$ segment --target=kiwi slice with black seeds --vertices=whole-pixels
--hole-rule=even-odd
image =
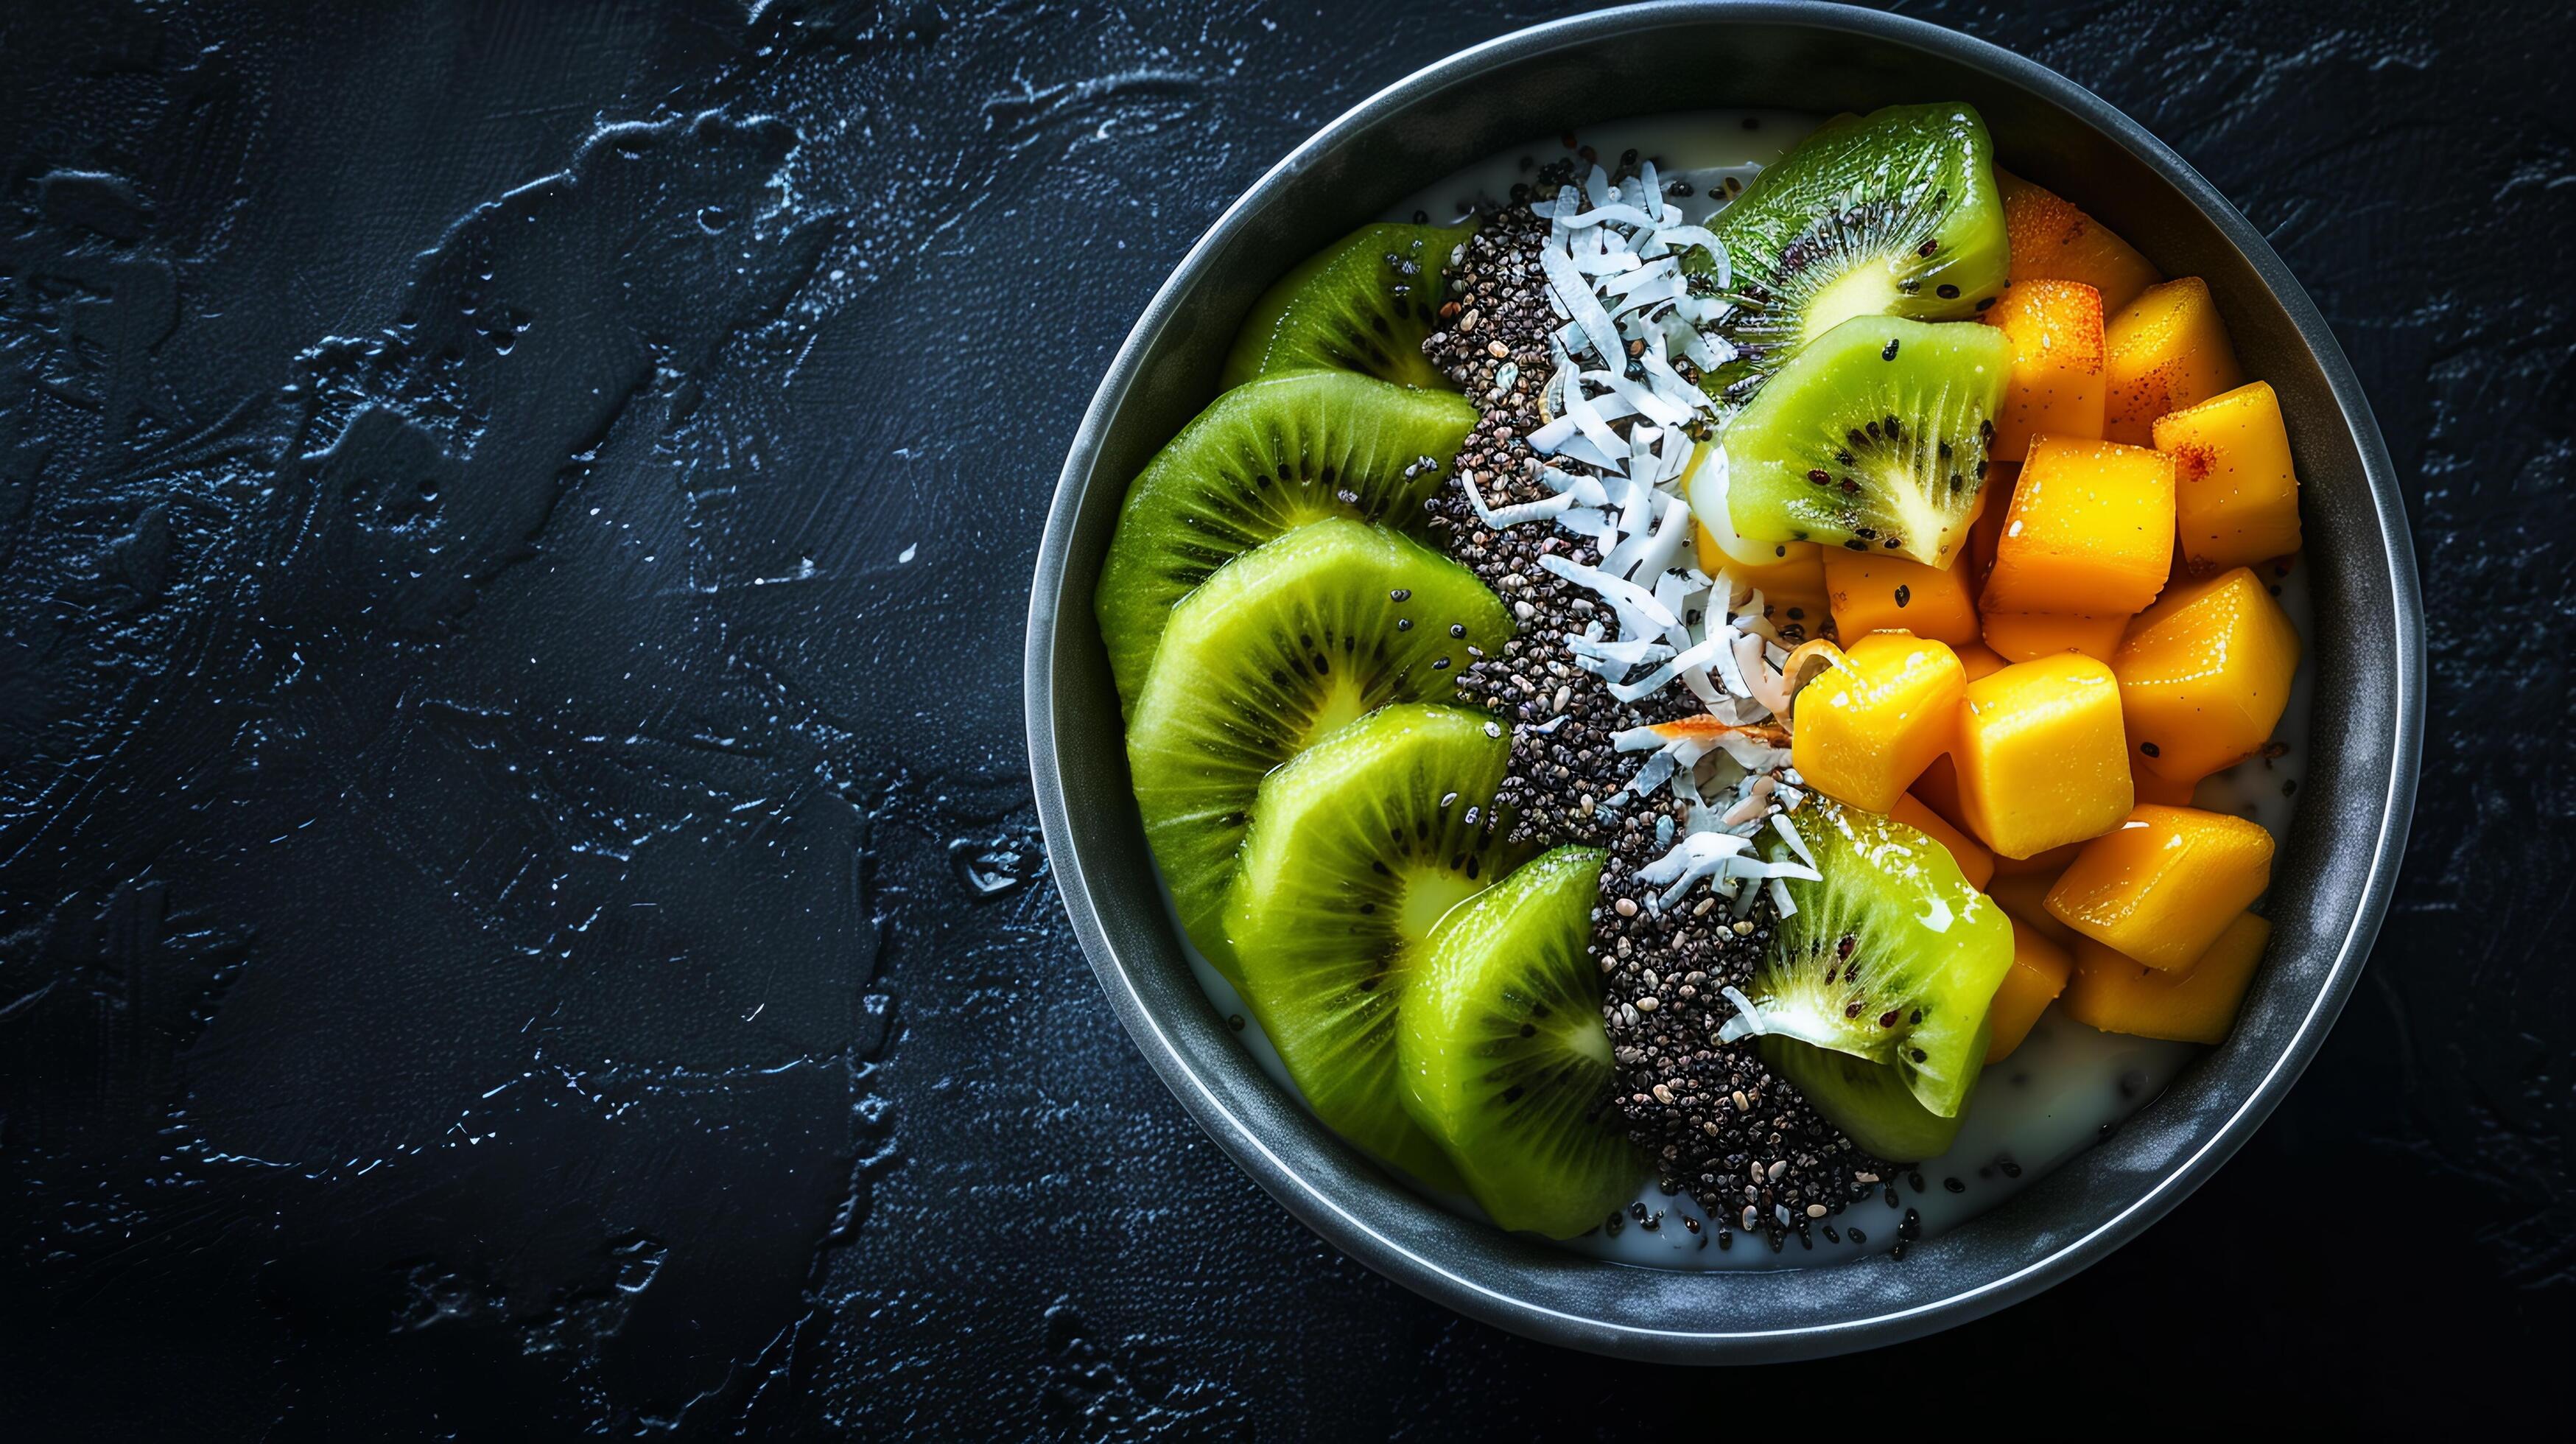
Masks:
[[[1478,415],[1474,406],[1454,394],[1413,390],[1349,372],[1317,371],[1261,379],[1223,393],[1142,469],[1127,494],[1095,595],[1095,608],[1123,705],[1133,703],[1174,605],[1226,561],[1304,523],[1335,515],[1409,523],[1446,476],[1453,457]]]
[[[1774,922],[1772,941],[1746,990],[1766,1036],[1799,1041],[1887,1069],[1913,1103],[1941,1118],[1956,1118],[1983,1066],[1990,1001],[2013,961],[2012,927],[1996,904],[1968,884],[1945,847],[1905,824],[1812,796],[1789,816],[1823,880],[1786,883],[1793,909]],[[1823,1082],[1806,1092],[1819,1111],[1858,1140],[1908,1128],[1906,1119],[1884,1106],[1885,1089],[1849,1086],[1839,1072],[1817,1071]],[[1774,838],[1767,851],[1774,862],[1797,857],[1785,838]]]
[[[1477,1202],[1504,1228],[1563,1238],[1592,1229],[1636,1194],[1643,1164],[1620,1130],[1612,1050],[1602,1021],[1600,972],[1587,953],[1604,853],[1570,846],[1540,856],[1447,915],[1434,932],[1399,1009],[1398,1064],[1411,1117],[1444,1146]]]
[[[1448,912],[1503,876],[1528,850],[1506,843],[1491,801],[1509,760],[1510,740],[1500,723],[1479,713],[1448,707],[1399,703],[1337,729],[1262,781],[1224,920],[1239,968],[1241,990],[1311,1107],[1346,1139],[1428,1183],[1455,1189],[1460,1182],[1441,1146],[1409,1117],[1397,1071],[1399,1011],[1427,942]]]
[[[1798,350],[1854,316],[1891,315],[1926,320],[1965,318],[1989,306],[2009,281],[2009,241],[1993,170],[1993,144],[1978,112],[1962,103],[1897,106],[1829,121],[1767,169],[1711,223],[1729,261],[1731,308],[1711,329],[1737,349],[1737,360],[1714,373],[1709,385],[1722,399],[1741,402],[1759,390]]]
[[[1422,353],[1422,344],[1438,324],[1444,289],[1443,272],[1454,249],[1472,233],[1473,224],[1447,227],[1400,224],[1375,224],[1361,227],[1299,265],[1259,297],[1238,334],[1219,383],[1229,388],[1260,376],[1310,369],[1355,371],[1401,385],[1446,389],[1450,383]]]
[[[2011,344],[1999,329],[1981,325],[1940,325],[1882,316],[1849,319],[1798,353],[1720,433],[1726,459],[1725,501],[1735,532],[1761,542],[1813,541],[1857,551],[1891,553],[1946,568],[1962,548],[1990,463],[1993,421],[2009,377]]]
[[[1185,928],[1220,970],[1234,971],[1218,917],[1259,785],[1268,773],[1337,728],[1389,702],[1447,699],[1474,652],[1496,653],[1512,628],[1503,604],[1466,569],[1410,539],[1347,518],[1332,518],[1292,530],[1226,564],[1174,608],[1136,702],[1126,736],[1131,775],[1146,835]]]

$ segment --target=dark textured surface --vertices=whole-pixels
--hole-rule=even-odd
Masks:
[[[2562,106],[2568,24],[2536,6],[1907,5],[2055,65],[2154,127],[2241,205],[2306,281],[2367,382],[2408,488],[2431,601],[2432,728],[2407,877],[2363,988],[2307,1080],[2218,1180],[2105,1266],[1999,1317],[1887,1354],[1647,1390],[1653,1371],[1542,1350],[1453,1318],[1329,1253],[1202,1142],[1117,1029],[1068,935],[1032,836],[1015,679],[1028,564],[1054,468],[1095,378],[1160,276],[1227,198],[1328,115],[1419,63],[1552,9],[1138,5],[630,5],[29,7],[0,20],[0,1045],[0,1412],[123,1435],[708,1431],[1475,1435],[1684,1412],[1715,1423],[1961,1374],[1978,1420],[2061,1406],[2205,1421],[2204,1383],[2306,1421],[2459,1418],[2557,1369],[2576,1295],[2568,1082],[2576,1016],[2561,940],[2576,853],[2566,740],[2571,309],[2544,266],[2576,233],[2576,143]]]

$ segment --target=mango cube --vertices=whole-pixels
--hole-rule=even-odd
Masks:
[[[1962,664],[1967,680],[1973,682],[2002,669],[2009,661],[1982,642],[1973,642],[1953,646]]]
[[[2045,936],[2029,924],[2013,916],[2014,960],[1989,1005],[1990,1048],[1985,1061],[1990,1064],[2006,1057],[2019,1047],[2045,1008],[2065,987],[2074,966],[2070,950]]]
[[[2035,853],[2026,858],[1997,858],[1997,876],[2012,876],[2028,874],[2045,874],[2052,880],[2070,864],[2085,844],[2081,840]]]
[[[1951,745],[1965,683],[1963,668],[1946,644],[1901,633],[1873,633],[1854,640],[1836,663],[1796,693],[1791,761],[1810,786],[1864,811],[1887,814],[1924,768]]]
[[[1980,624],[1988,648],[2008,662],[2022,662],[2062,653],[2077,653],[2108,663],[2113,660],[2130,619],[2125,614],[2105,617],[2073,616],[2046,613],[1997,611],[1983,614]]]
[[[2139,765],[2170,781],[2188,784],[2250,756],[2264,746],[2285,709],[2301,652],[2301,638],[2281,607],[2250,569],[2239,567],[2216,577],[2183,585],[2133,622],[2111,663],[2120,685],[2126,730]]]
[[[2030,279],[2054,279],[2079,282],[2094,286],[2106,311],[2114,314],[2163,277],[2150,261],[2089,215],[2051,191],[1998,169],[1995,176],[2005,214],[2010,254],[2009,280],[2016,286]]]
[[[1949,853],[1970,886],[1983,890],[1993,875],[1996,862],[1991,852],[1909,792],[1900,797],[1888,815],[1894,820],[1914,828],[1942,845]]]
[[[1822,565],[1836,631],[1847,642],[1876,631],[1904,631],[1955,646],[1977,642],[1980,622],[1962,569],[1937,567],[1891,555],[1857,552],[1837,548],[1824,554]]]
[[[1922,802],[1937,815],[1963,831],[1969,828],[1966,811],[1960,795],[1956,767],[1947,754],[1933,759],[1909,790],[1909,795]]]
[[[2081,937],[2048,912],[2044,905],[2045,894],[2055,883],[2058,872],[1997,874],[1985,890],[1990,898],[2015,921],[2028,925],[2042,937],[2064,949],[2073,950]]]
[[[2108,395],[2104,436],[2113,441],[2142,446],[2152,443],[2154,421],[2242,385],[2246,379],[2205,281],[2187,277],[2150,287],[2112,317],[2107,328]]]
[[[2108,832],[2132,811],[2133,801],[2116,683],[2108,666],[2090,657],[2066,654],[2013,665],[1965,687],[1952,754],[1971,831],[2002,858],[2021,859]]]
[[[2174,462],[2160,452],[2115,443],[2044,437],[2035,440],[2017,479],[1980,604],[1980,610],[2106,617],[2132,614],[2153,602],[2169,575],[2174,547]]]
[[[2177,781],[2165,779],[2145,766],[2145,759],[2133,753],[2130,764],[2134,797],[2138,803],[2174,806],[2190,806],[2197,790],[2197,779]]]
[[[1765,616],[1790,644],[1824,635],[1830,602],[1822,560],[1823,548],[1813,543],[1774,544],[1774,559],[1764,565],[1748,566],[1727,556],[1705,526],[1693,524],[1696,562],[1703,573],[1714,578],[1724,569],[1739,585],[1763,591]]]
[[[2043,434],[2095,440],[2103,435],[2106,413],[2105,327],[2102,298],[2096,288],[2077,281],[2031,280],[2015,282],[1982,319],[2004,331],[2012,343],[2012,361],[2003,401],[1995,417],[1990,455],[2002,461],[2022,461],[2034,437]]]
[[[2302,546],[2296,481],[2286,429],[2276,393],[2259,379],[2153,422],[2154,446],[2175,457],[2178,540],[2184,564],[2197,573],[2288,555]]]
[[[2230,919],[2267,889],[2275,842],[2263,827],[2240,817],[2190,808],[2149,804],[2137,807],[2118,827],[2087,844],[2046,895],[2047,910],[2074,930],[2154,969],[2173,970],[2189,966],[2215,941]]]
[[[2019,464],[1995,464],[1980,490],[1976,514],[1970,526],[1967,561],[1971,569],[1968,575],[1976,590],[1981,591],[1994,563],[1997,542],[2009,512],[2011,496],[2016,487],[2020,468]]]
[[[2146,967],[2090,938],[2079,941],[2074,954],[2074,971],[2061,1001],[2068,1015],[2103,1032],[2215,1045],[2225,1040],[2268,941],[2268,922],[2247,911],[2225,922],[2216,940],[2186,969],[2162,971]]]

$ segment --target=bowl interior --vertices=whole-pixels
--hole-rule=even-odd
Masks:
[[[1814,1355],[1889,1341],[1985,1312],[2084,1266],[2169,1208],[2241,1142],[2304,1065],[2341,1005],[2375,932],[2411,808],[2421,666],[2414,568],[2388,462],[2358,385],[2319,316],[2268,246],[2209,186],[2124,116],[2050,71],[1932,25],[1832,6],[1655,5],[1556,22],[1460,54],[1361,105],[1293,154],[1222,217],[1159,293],[1102,385],[1066,465],[1041,558],[1029,636],[1030,738],[1049,849],[1078,932],[1122,1020],[1185,1105],[1240,1164],[1311,1226],[1365,1262],[1462,1311],[1526,1333],[1605,1352],[1696,1361]],[[1164,912],[1130,794],[1117,704],[1089,603],[1127,479],[1204,404],[1239,318],[1273,277],[1412,192],[1490,154],[1627,117],[1718,107],[1774,107],[1824,113],[1932,100],[1968,100],[1984,114],[2005,166],[2078,202],[2172,274],[2207,278],[2248,369],[2279,391],[2300,465],[2317,628],[2309,641],[2318,692],[2308,784],[2267,905],[2275,942],[2234,1034],[2111,1138],[1973,1223],[1917,1247],[1901,1265],[1701,1274],[1620,1267],[1508,1237],[1425,1204],[1319,1125],[1254,1067],[1197,987]]]

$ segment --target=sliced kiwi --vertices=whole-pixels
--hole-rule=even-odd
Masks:
[[[1779,1036],[1766,1036],[1759,1041],[1759,1052],[1768,1064],[1821,1109],[1856,1145],[1886,1161],[1917,1162],[1946,1154],[1962,1126],[1963,1117],[1936,1115],[1916,1100],[1894,1067]]]
[[[1738,359],[1711,378],[1722,398],[1742,402],[1802,348],[1853,316],[1889,315],[1928,320],[1965,318],[1989,306],[2010,280],[2006,222],[1993,174],[1993,145],[1980,116],[1962,103],[1895,106],[1829,121],[1765,171],[1712,224],[1729,260],[1731,309],[1711,328],[1737,349]]]
[[[1945,568],[1962,547],[1989,467],[1992,421],[2009,375],[2010,342],[1998,329],[1980,325],[1939,325],[1881,316],[1849,319],[1800,352],[1722,431],[1727,477],[1725,500],[1736,532],[1755,541],[1813,541],[1857,551],[1893,553]]]
[[[1339,728],[1263,780],[1224,915],[1246,998],[1311,1107],[1345,1138],[1427,1182],[1455,1188],[1459,1180],[1439,1145],[1409,1118],[1397,1072],[1398,1008],[1425,945],[1444,916],[1508,871],[1527,851],[1504,844],[1491,801],[1509,759],[1510,742],[1501,724],[1478,713],[1450,707],[1399,703]]]
[[[1473,648],[1494,653],[1511,631],[1504,605],[1468,571],[1416,542],[1356,521],[1334,517],[1293,530],[1223,566],[1176,607],[1137,698],[1126,736],[1131,775],[1148,840],[1187,931],[1219,968],[1232,971],[1218,916],[1257,789],[1266,774],[1338,727],[1388,702],[1449,698]]]
[[[1684,493],[1696,521],[1707,534],[1709,543],[1727,560],[1747,568],[1764,568],[1815,560],[1820,548],[1813,542],[1753,540],[1736,531],[1730,505],[1730,468],[1724,446],[1714,440],[1697,444],[1685,474]]]
[[[1478,411],[1455,394],[1411,390],[1354,373],[1318,371],[1262,379],[1223,393],[1144,467],[1129,489],[1095,595],[1095,607],[1123,703],[1133,703],[1174,604],[1232,557],[1306,522],[1335,515],[1409,522],[1440,483]]]
[[[1790,818],[1823,879],[1786,884],[1794,910],[1774,923],[1773,938],[1746,991],[1760,1015],[1763,1031],[1888,1068],[1914,1102],[1938,1117],[1956,1117],[1983,1064],[1989,1003],[2014,958],[2011,926],[1993,902],[1968,884],[1945,847],[1903,823],[1811,796]],[[1874,1105],[1873,1090],[1832,1086],[1808,1094],[1819,1110],[1854,1137],[1907,1126]],[[1785,839],[1775,838],[1768,851],[1775,861],[1797,856]]]
[[[1444,287],[1443,271],[1454,248],[1472,232],[1472,225],[1449,227],[1376,223],[1358,229],[1293,269],[1259,298],[1237,336],[1219,384],[1229,387],[1266,375],[1313,369],[1354,371],[1406,386],[1445,388],[1450,384],[1421,352],[1422,343],[1437,325]]]
[[[1642,1165],[1618,1127],[1612,1052],[1602,1021],[1600,973],[1586,953],[1603,852],[1568,846],[1536,858],[1447,915],[1432,935],[1399,1009],[1398,1064],[1408,1113],[1444,1147],[1478,1203],[1504,1228],[1566,1238],[1591,1229],[1635,1194]]]

